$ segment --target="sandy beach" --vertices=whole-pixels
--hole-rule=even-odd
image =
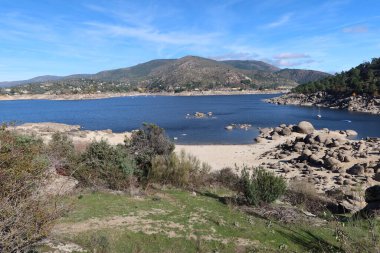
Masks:
[[[179,153],[182,150],[199,158],[202,162],[206,162],[211,166],[213,170],[219,170],[226,167],[245,166],[255,167],[264,162],[269,162],[271,161],[265,158],[260,158],[264,153],[269,151],[278,145],[296,137],[296,135],[287,137],[283,137],[278,140],[272,141],[268,140],[262,143],[254,143],[247,145],[176,145],[175,152]],[[81,130],[80,125],[70,125],[47,122],[42,123],[27,123],[19,126],[13,127],[16,131],[36,135],[40,137],[47,142],[51,139],[51,135],[55,132],[59,132],[66,133],[73,141],[77,145],[83,144],[84,145],[94,140],[98,141],[103,139],[108,141],[111,145],[123,144],[126,137],[130,137],[131,133],[130,132],[114,133],[110,130],[101,130],[97,131]]]
[[[322,168],[314,163],[301,159],[307,151],[289,149],[289,145],[295,147],[300,144],[304,143],[307,134],[294,132],[288,135],[279,135],[275,138],[266,138],[258,137],[260,142],[247,145],[176,145],[175,152],[179,153],[183,150],[211,166],[213,172],[227,167],[241,169],[245,166],[250,168],[263,167],[287,179],[306,180],[313,184],[318,191],[323,192],[339,187],[353,189],[370,186],[376,183],[373,176],[376,171],[375,167],[380,158],[380,146],[378,141],[351,140],[347,139],[344,131],[330,131],[326,129],[314,131],[313,136],[323,136],[340,140],[343,144],[333,147],[328,147],[323,144],[316,144],[319,151],[314,151],[313,160],[331,160],[339,164],[339,170]],[[40,136],[44,141],[48,142],[55,131],[65,133],[72,139],[75,146],[82,150],[92,141],[107,140],[111,145],[124,144],[125,137],[131,137],[131,132],[114,133],[110,130],[90,131],[81,129],[79,125],[69,125],[45,122],[46,123],[28,123],[12,128],[19,132]],[[334,158],[328,158],[327,154],[338,153],[346,153],[348,157],[343,163]],[[361,173],[353,175],[349,170],[357,171],[356,166],[364,166]]]

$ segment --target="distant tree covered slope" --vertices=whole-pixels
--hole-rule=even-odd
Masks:
[[[310,82],[296,87],[293,90],[293,92],[306,94],[314,93],[320,91],[324,91],[330,94],[342,95],[361,94],[365,94],[378,96],[380,93],[380,58],[373,58],[371,62],[366,62],[355,67],[346,72],[342,72],[333,76],[326,78],[322,80]]]
[[[179,59],[162,59],[154,60],[131,67],[104,71],[94,74],[79,74],[61,77],[51,76],[53,77],[45,76],[28,80],[4,83],[0,84],[7,88],[0,89],[0,94],[61,94],[107,92],[124,92],[133,91],[160,92],[164,91],[173,92],[200,90],[229,89],[254,89],[263,88],[294,87],[306,81],[312,81],[319,80],[329,75],[326,73],[308,70],[281,70],[274,66],[260,61],[241,61],[237,60],[225,61],[218,61],[211,59],[194,56],[187,56]]]

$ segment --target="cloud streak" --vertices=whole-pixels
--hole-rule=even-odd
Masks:
[[[354,26],[343,28],[343,30],[341,30],[345,33],[367,33],[368,31],[368,27],[363,25]]]
[[[282,16],[277,20],[270,23],[264,25],[263,28],[267,28],[271,29],[272,28],[276,28],[284,25],[288,23],[290,20],[292,16],[292,13],[288,13]]]
[[[220,61],[223,60],[253,60],[259,56],[258,54],[252,53],[228,53],[226,54],[214,56],[210,56],[209,58]]]
[[[173,31],[164,33],[153,27],[135,27],[124,25],[114,25],[102,23],[94,22],[87,22],[85,24],[90,28],[87,33],[94,34],[100,36],[127,37],[133,38],[145,41],[158,43],[178,45],[206,45],[212,43],[219,35],[215,33],[208,33],[202,34],[198,33],[194,34]]]
[[[281,54],[274,55],[273,58],[281,60],[290,59],[295,59],[306,58],[310,58],[310,55],[309,55],[302,53],[279,53]]]

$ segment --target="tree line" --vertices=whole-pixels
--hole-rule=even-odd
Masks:
[[[371,62],[366,62],[361,64],[356,67],[350,69],[350,70],[335,74],[336,75],[317,81],[311,82],[298,86],[291,91],[298,93],[308,94],[317,92],[321,91],[326,92],[330,94],[337,95],[367,95],[378,96],[380,93],[380,58],[373,58]]]

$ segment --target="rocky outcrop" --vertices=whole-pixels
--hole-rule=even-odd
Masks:
[[[306,94],[291,93],[280,96],[275,98],[267,99],[266,102],[284,105],[291,105],[312,106],[327,107],[337,109],[346,109],[350,111],[364,112],[374,114],[380,114],[380,97],[375,97],[367,95],[360,95],[345,97],[341,97],[332,95],[325,92],[319,92],[311,94],[305,95]]]
[[[366,189],[365,194],[365,200],[368,204],[354,216],[358,217],[367,218],[369,217],[380,216],[380,185],[376,185]]]
[[[265,160],[262,166],[274,171],[289,179],[305,180],[313,184],[319,192],[325,192],[335,189],[342,189],[344,196],[339,204],[347,211],[354,212],[358,211],[365,206],[364,198],[357,193],[353,194],[351,189],[364,188],[376,184],[380,177],[376,174],[380,172],[380,139],[376,138],[369,138],[362,140],[354,140],[347,138],[353,134],[348,131],[331,131],[327,129],[317,130],[307,123],[293,125],[282,125],[272,128],[264,128],[260,129],[260,136],[257,138],[258,142],[271,142],[277,140],[280,144],[271,150],[261,155],[259,159]],[[299,127],[309,126],[301,131]]]

